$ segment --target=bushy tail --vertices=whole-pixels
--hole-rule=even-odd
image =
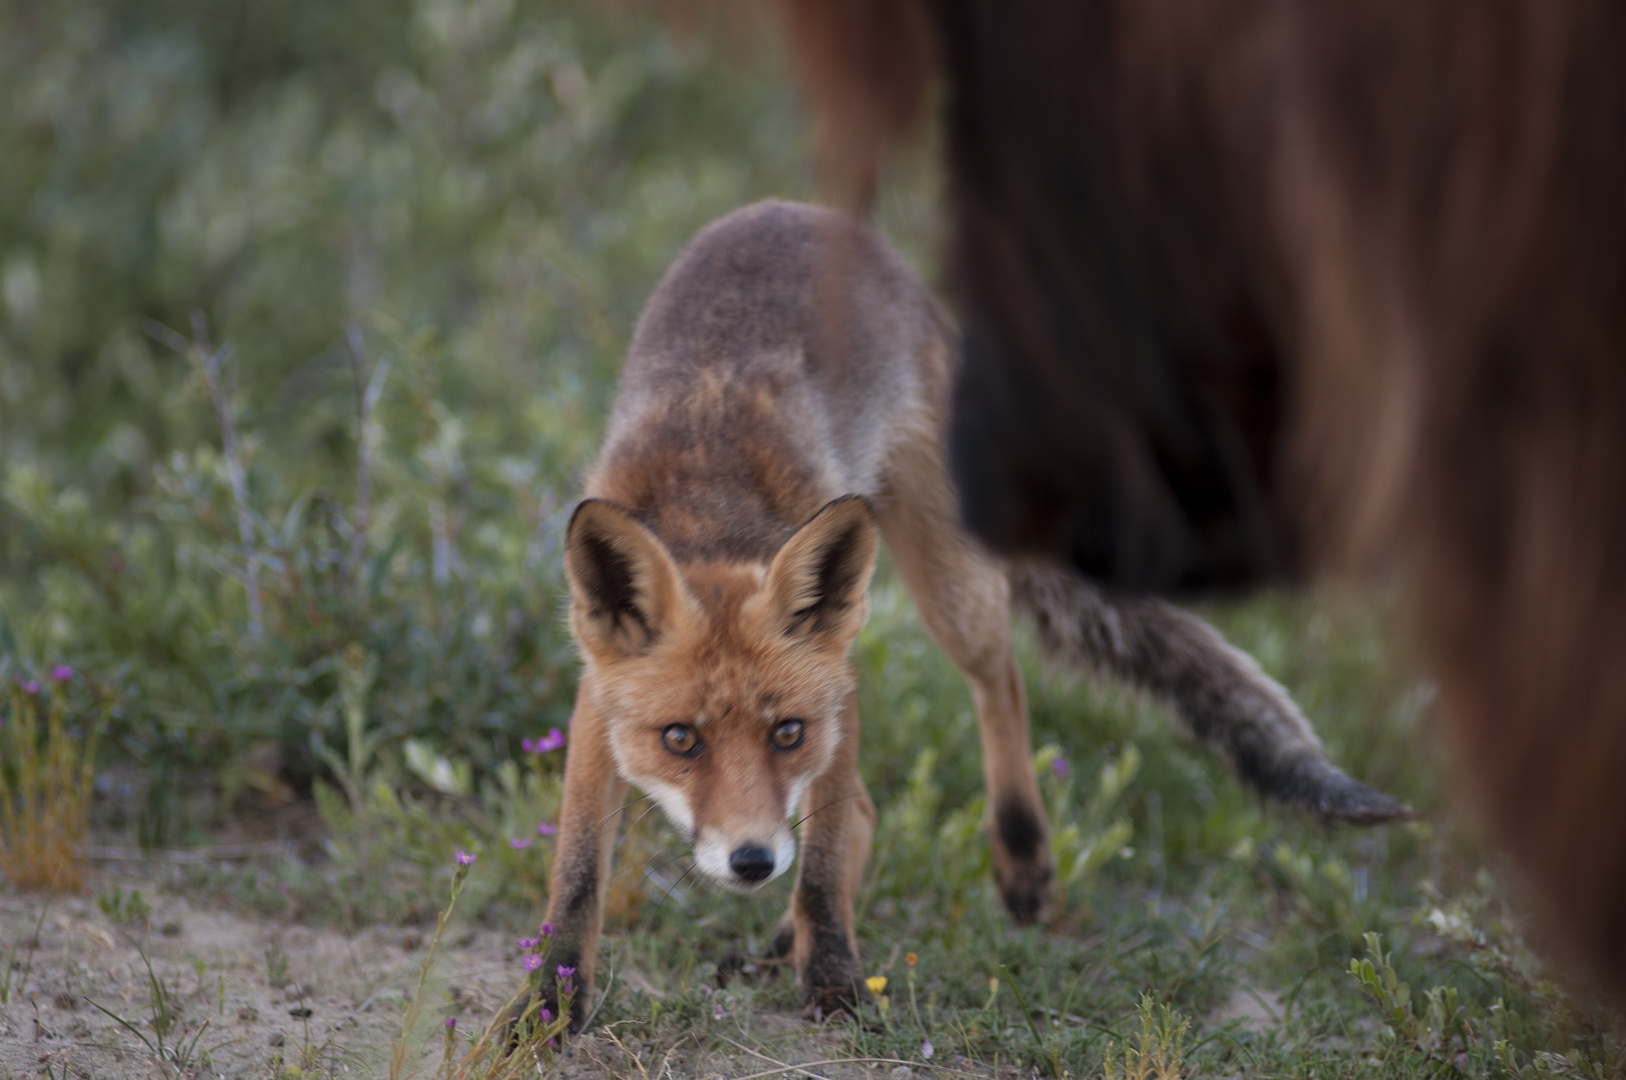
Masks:
[[[1409,818],[1409,809],[1344,774],[1329,761],[1318,738],[1285,690],[1261,670],[1255,660],[1226,642],[1212,627],[1193,615],[1156,599],[1112,597],[1087,581],[1056,569],[1025,567],[1012,573],[1013,600],[1034,617],[1043,649],[1067,667],[1103,672],[1152,693],[1178,716],[1244,780],[1264,794],[1327,819],[1369,825]]]

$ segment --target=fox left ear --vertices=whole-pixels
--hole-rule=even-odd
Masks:
[[[867,499],[852,494],[830,502],[788,540],[774,558],[768,570],[765,591],[771,614],[788,636],[829,639],[846,645],[863,626],[868,614],[868,585],[876,562],[878,543],[876,526]]]
[[[586,499],[577,508],[567,533],[565,567],[571,590],[571,627],[582,647],[603,661],[642,655],[691,612],[695,606],[675,562],[659,538],[616,504],[602,499]]]

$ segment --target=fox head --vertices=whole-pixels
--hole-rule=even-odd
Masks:
[[[829,767],[843,738],[857,738],[857,726],[846,718],[857,683],[848,648],[868,616],[868,586],[877,554],[876,528],[868,504],[858,496],[832,501],[790,537],[769,562],[708,561],[681,567],[656,535],[613,502],[589,498],[574,513],[567,540],[566,567],[572,594],[570,622],[620,774],[653,798],[693,845],[698,868],[718,883],[741,892],[757,888],[791,867],[796,851],[792,822],[810,785]]]

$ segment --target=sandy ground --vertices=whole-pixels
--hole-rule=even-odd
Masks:
[[[294,1080],[316,1077],[385,1077],[409,995],[415,993],[430,934],[414,929],[372,927],[353,934],[238,914],[123,876],[93,882],[87,896],[47,898],[0,892],[0,1080],[35,1076],[100,1078],[249,1077]],[[552,1072],[566,1080],[604,1075],[649,1080],[777,1075],[900,1079],[991,1074],[962,1059],[903,1072],[893,1063],[817,1065],[807,1071],[780,1068],[787,1063],[809,1064],[845,1057],[841,1035],[797,1017],[758,1010],[738,1041],[710,1039],[711,1048],[643,1044],[627,1030],[623,1046],[600,1035],[577,1037]],[[458,1018],[460,1036],[484,1026],[518,985],[515,942],[507,933],[454,925],[447,932],[424,990],[404,1077],[439,1078],[447,1016]],[[1256,1028],[1280,1023],[1280,1001],[1239,991],[1211,1018]],[[152,912],[140,928],[125,927],[102,911],[93,897],[115,885],[139,887]],[[623,969],[621,979],[654,990],[646,975]]]
[[[109,919],[90,898],[43,899],[0,894],[0,964],[10,958],[10,983],[0,1022],[0,1075],[174,1076],[180,1066],[199,1076],[282,1076],[294,1065],[304,1073],[368,1076],[386,1073],[391,1041],[399,1033],[405,995],[415,990],[426,943],[421,932],[373,928],[354,934],[250,919],[144,889],[153,910],[149,929],[129,930]],[[493,932],[453,929],[424,994],[422,1031],[456,1013],[468,1026],[483,1022],[514,988],[513,943]],[[154,1050],[160,1041],[153,991],[144,952],[174,1019],[163,1040],[168,1060],[161,1064]],[[423,1055],[439,1065],[442,1040],[434,1038]],[[29,949],[38,923],[38,946]],[[129,1022],[135,1033],[107,1013]]]
[[[49,1077],[253,1077],[295,1080],[310,1077],[387,1077],[392,1042],[399,1034],[407,995],[415,991],[429,933],[374,926],[354,934],[245,916],[136,883],[152,910],[145,926],[133,930],[108,917],[93,898],[114,882],[93,883],[88,896],[50,898],[0,893],[0,1053],[0,1078]],[[458,1017],[460,1035],[485,1024],[517,986],[515,941],[497,931],[454,926],[447,931],[425,990],[405,1077],[438,1077],[443,1063],[445,1018]],[[757,1013],[752,1035],[772,1037],[780,1058],[762,1060],[746,1050],[724,1054],[640,1043],[619,1046],[602,1036],[575,1038],[555,1073],[566,1078],[610,1075],[652,1080],[745,1075],[774,1068],[782,1061],[809,1063],[842,1056],[839,1037],[796,1017]],[[890,1077],[891,1066],[822,1067],[800,1075]],[[170,1020],[161,1055],[153,978],[159,981]]]

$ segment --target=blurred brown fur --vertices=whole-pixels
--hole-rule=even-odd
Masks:
[[[1626,194],[1626,6],[1601,0],[970,0],[784,0],[785,24],[818,117],[832,191],[855,207],[870,198],[885,150],[913,127],[940,74],[953,225],[952,279],[966,335],[953,432],[954,471],[969,524],[1002,552],[1045,552],[1112,586],[1161,592],[1228,587],[1399,563],[1407,574],[1461,762],[1497,832],[1535,884],[1555,942],[1617,993],[1626,989],[1626,812],[1613,788],[1626,771]]]

